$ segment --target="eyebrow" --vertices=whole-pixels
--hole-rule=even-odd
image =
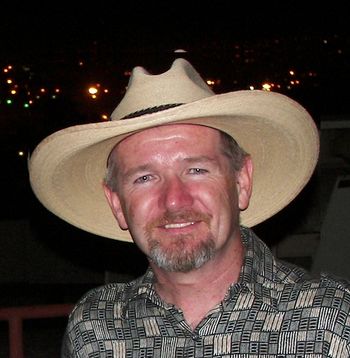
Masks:
[[[214,158],[206,156],[199,156],[195,157],[192,157],[184,158],[184,162],[185,161],[189,163],[199,163],[204,162],[202,163],[210,162],[215,163],[218,161],[214,159]]]
[[[149,171],[152,169],[152,165],[148,164],[144,164],[131,169],[127,170],[123,176],[123,180],[126,180],[131,177],[135,175],[140,172],[144,172]]]

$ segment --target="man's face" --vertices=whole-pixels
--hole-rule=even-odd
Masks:
[[[202,126],[184,125],[169,125],[148,129],[128,137],[118,144],[112,153],[113,157],[117,164],[117,193],[105,189],[107,198],[120,226],[125,229],[129,229],[134,241],[155,265],[169,271],[187,272],[201,266],[226,247],[228,242],[236,237],[239,230],[239,210],[247,208],[250,192],[250,177],[244,167],[240,173],[234,173],[228,157],[224,156],[219,131]]]

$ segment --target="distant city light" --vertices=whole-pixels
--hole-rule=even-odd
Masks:
[[[262,86],[262,89],[266,91],[270,91],[272,86],[272,85],[268,83],[264,83]]]
[[[97,94],[98,90],[96,87],[90,87],[88,90],[88,92],[92,95],[93,95]]]
[[[304,70],[295,66],[295,62],[292,58],[281,67],[274,64],[271,73],[265,73],[260,71],[253,73],[254,77],[244,76],[245,64],[253,65],[259,55],[259,51],[266,53],[266,45],[249,48],[233,42],[233,52],[230,60],[243,67],[242,75],[235,75],[221,88],[221,79],[210,73],[205,83],[221,92],[229,84],[234,90],[246,88],[250,90],[261,89],[265,91],[287,91],[298,86],[302,90],[304,86],[323,86],[323,68],[316,72],[312,62]],[[40,74],[36,72],[34,68],[23,64],[16,66],[4,65],[0,71],[1,81],[6,84],[0,94],[0,103],[14,110],[18,107],[25,108],[31,108],[34,100],[35,103],[47,100],[54,101],[62,91],[63,82],[48,81],[36,83],[35,79],[40,79]],[[106,99],[110,95],[119,95],[125,92],[125,88],[114,89],[105,87],[104,80],[96,78],[85,90],[85,99],[101,100],[101,106],[105,106],[101,98]],[[339,43],[333,44],[334,40],[318,37],[316,42],[321,55],[333,56],[334,63],[339,58],[342,62],[341,54],[345,53]],[[84,59],[73,60],[73,66],[90,66],[90,61],[85,63]],[[178,48],[173,48],[173,53],[180,55],[192,51],[192,49]],[[131,72],[129,68],[119,69],[121,75],[130,76]],[[99,115],[101,120],[108,120],[109,116]],[[272,46],[284,44],[279,41],[274,41]],[[312,44],[309,39],[305,39],[305,45]],[[74,95],[70,90],[64,96]],[[280,46],[280,53],[283,54],[284,47]],[[80,91],[76,88],[72,87],[72,91]],[[304,47],[300,47],[295,49],[301,51]],[[267,78],[272,82],[264,82]],[[33,105],[33,109],[38,107]],[[62,72],[63,77],[66,74]],[[78,70],[83,71],[83,68]],[[323,45],[327,44],[332,46]]]

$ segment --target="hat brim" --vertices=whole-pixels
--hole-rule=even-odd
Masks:
[[[125,241],[133,241],[128,231],[120,229],[107,203],[102,186],[108,155],[114,146],[125,137],[140,130],[156,126],[177,123],[198,124],[218,129],[231,135],[245,151],[251,154],[254,166],[253,191],[249,207],[241,213],[241,224],[252,227],[271,217],[287,205],[299,194],[310,178],[317,162],[319,150],[319,140],[318,131],[309,113],[295,101],[278,93],[262,91],[237,91],[210,97],[163,111],[128,119],[73,126],[59,131],[46,138],[37,147],[29,160],[30,183],[35,194],[45,207],[59,217],[75,226],[94,234],[105,237]]]

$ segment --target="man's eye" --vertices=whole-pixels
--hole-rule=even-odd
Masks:
[[[140,184],[145,183],[151,180],[151,175],[144,175],[140,177],[135,180],[135,183]]]
[[[191,168],[189,171],[190,174],[203,174],[209,172],[205,169],[197,168]]]

